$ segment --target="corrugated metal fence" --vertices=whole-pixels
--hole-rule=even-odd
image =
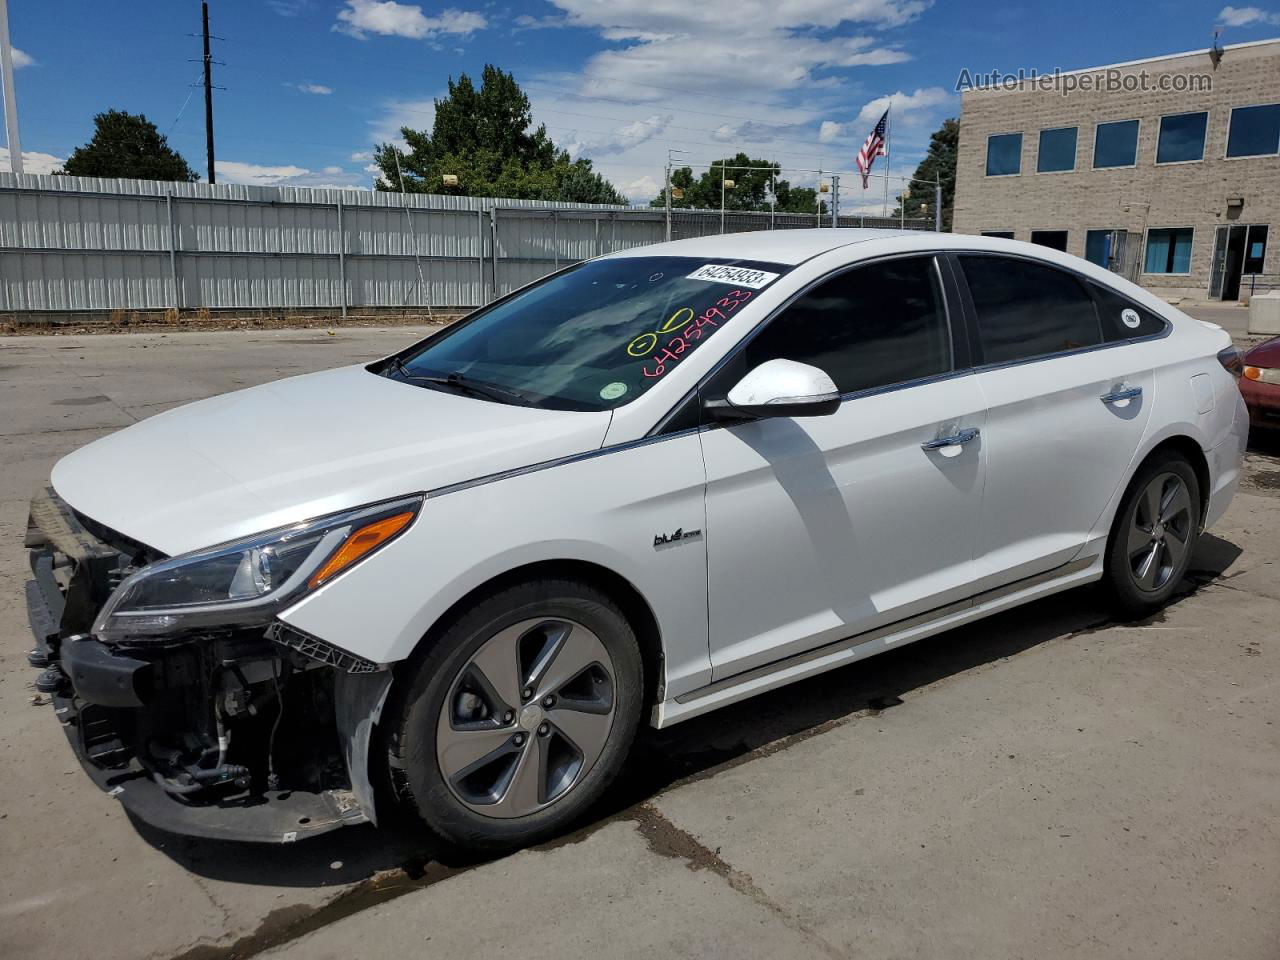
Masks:
[[[663,240],[666,214],[660,209],[342,190],[169,183],[0,173],[0,313],[22,316],[126,310],[273,310],[341,312],[389,308],[416,309],[478,306],[565,265],[613,251]],[[814,216],[727,213],[724,228],[727,232],[816,226]],[[672,239],[720,233],[721,212],[680,210],[673,215]],[[897,220],[841,216],[841,226],[900,226]],[[930,229],[927,221],[907,221],[908,229]]]

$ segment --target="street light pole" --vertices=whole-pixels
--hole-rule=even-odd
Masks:
[[[669,155],[668,162],[665,172],[665,187],[664,191],[665,199],[665,241],[671,241],[671,235],[672,200],[671,193],[671,160]]]
[[[722,181],[722,193],[720,233],[723,235],[725,231],[725,191],[726,187],[725,176],[725,165],[722,159],[721,179]]]
[[[13,60],[9,34],[7,0],[0,0],[0,85],[2,89],[5,113],[6,143],[9,151],[11,171],[16,175],[24,172],[18,125],[16,98],[13,73]]]

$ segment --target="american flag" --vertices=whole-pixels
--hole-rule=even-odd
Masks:
[[[886,141],[886,133],[888,110],[886,110],[865,142],[856,157],[856,163],[862,175],[863,187],[867,189],[870,172],[876,156],[887,156]]]

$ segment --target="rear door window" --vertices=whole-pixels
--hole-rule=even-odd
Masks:
[[[969,255],[959,257],[975,308],[983,363],[1006,363],[1096,346],[1102,342],[1101,330],[1093,299],[1080,281],[1066,271],[1027,260],[1006,257]]]

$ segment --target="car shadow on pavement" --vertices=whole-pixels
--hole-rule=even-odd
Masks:
[[[629,818],[634,807],[673,785],[702,779],[742,762],[781,749],[857,715],[873,715],[901,704],[903,695],[946,678],[1068,636],[1118,624],[1098,587],[1087,585],[758,696],[664,730],[643,729],[626,768],[604,799],[576,829],[546,846],[571,844],[613,820]],[[197,875],[235,883],[292,887],[325,887],[367,882],[348,894],[383,898],[429,883],[479,862],[452,855],[407,825],[349,827],[297,843],[277,846],[199,839],[168,834],[135,820],[136,829],[145,841]],[[1172,602],[1182,602],[1222,574],[1242,553],[1236,544],[1207,533],[1197,545],[1192,570]],[[378,883],[390,870],[391,884]],[[1162,611],[1144,623],[1164,618]]]

